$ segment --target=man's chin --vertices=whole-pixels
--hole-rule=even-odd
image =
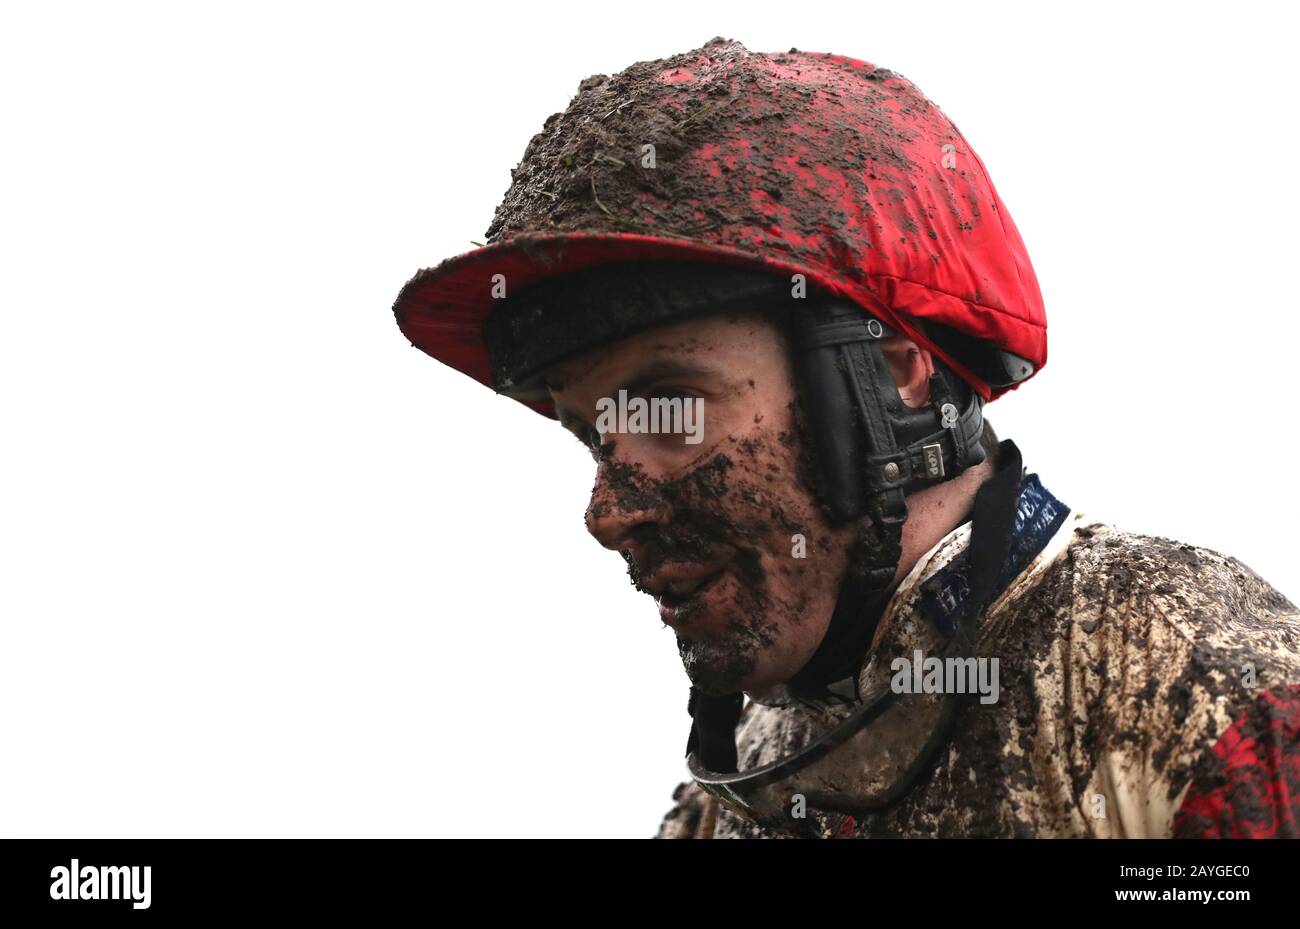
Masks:
[[[724,695],[751,689],[760,684],[762,679],[759,657],[753,650],[738,649],[733,644],[711,640],[691,641],[678,636],[679,651],[685,671],[692,685],[701,692],[712,695]]]
[[[720,608],[710,602],[711,609],[700,608],[689,612],[689,620],[674,629],[683,666],[693,686],[706,694],[725,695],[755,687],[772,678],[773,664],[779,649],[777,629],[750,596],[745,599],[747,610],[734,607],[734,595],[723,596]]]

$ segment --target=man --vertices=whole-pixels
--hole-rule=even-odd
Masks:
[[[1046,363],[1046,314],[1023,242],[978,158],[946,116],[900,75],[843,56],[753,53],[718,38],[698,50],[584,80],[571,104],[532,139],[488,234],[491,244],[416,275],[394,306],[401,330],[422,350],[565,424],[599,463],[586,523],[595,539],[625,556],[633,583],[656,598],[661,619],[674,629],[690,685],[689,783],[679,786],[660,836],[1055,836],[1296,835],[1300,800],[1300,619],[1293,605],[1241,563],[1211,551],[1106,525],[1056,498],[983,419],[982,406],[1031,379]]]

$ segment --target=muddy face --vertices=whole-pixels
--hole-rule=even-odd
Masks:
[[[857,529],[830,526],[810,486],[795,417],[795,388],[782,335],[774,326],[757,316],[714,316],[660,328],[594,351],[551,370],[548,380],[561,421],[588,446],[599,465],[586,519],[589,531],[603,545],[624,555],[633,584],[656,599],[661,620],[675,631],[683,664],[692,683],[712,694],[761,689],[786,680],[808,661],[827,628]],[[637,433],[599,415],[623,389],[627,398],[698,400],[702,406],[702,428],[694,445],[681,432]]]

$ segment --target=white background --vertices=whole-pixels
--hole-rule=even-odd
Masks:
[[[1290,281],[1297,239],[1294,30],[1272,18],[1283,5],[894,3],[528,5],[399,4],[9,5],[0,24],[0,280],[3,455],[0,459],[0,834],[26,836],[650,835],[684,772],[686,683],[670,632],[581,524],[594,465],[562,430],[411,349],[391,320],[390,303],[409,275],[480,240],[527,141],[588,75],[683,51],[723,34],[762,52],[801,48],[856,56],[904,73],[955,120],[984,160],[1030,250],[1049,311],[1050,362],[1042,374],[986,411],[1049,488],[1077,510],[1236,555],[1295,600],[1296,297]]]

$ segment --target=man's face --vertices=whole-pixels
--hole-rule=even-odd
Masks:
[[[659,328],[593,351],[554,368],[547,378],[561,421],[591,448],[599,464],[586,520],[589,531],[603,545],[624,554],[634,586],[655,596],[662,620],[674,629],[685,670],[693,684],[711,693],[760,690],[788,679],[810,658],[826,630],[846,567],[853,528],[831,528],[807,483],[802,436],[795,420],[795,387],[783,336],[774,325],[756,316],[713,316]],[[697,445],[681,433],[597,432],[597,426],[610,427],[610,417],[598,415],[617,401],[621,389],[631,398],[702,400],[703,428]]]

